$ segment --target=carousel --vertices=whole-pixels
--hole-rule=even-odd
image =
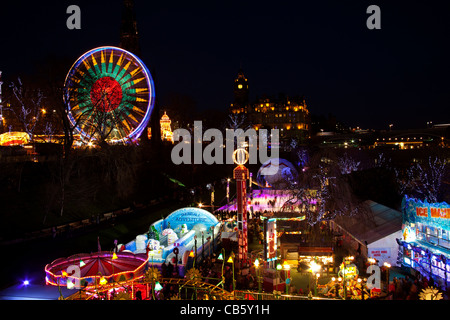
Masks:
[[[145,254],[135,254],[127,252],[109,252],[101,251],[96,253],[86,254],[79,254],[73,255],[67,258],[60,258],[45,266],[46,280],[46,285],[65,286],[70,289],[74,288],[78,289],[82,288],[87,290],[110,284],[137,280],[143,277],[147,266],[148,258]]]

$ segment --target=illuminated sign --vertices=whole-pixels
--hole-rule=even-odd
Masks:
[[[421,223],[424,225],[450,231],[450,205],[445,202],[430,203],[405,196],[402,202],[403,222],[404,225],[403,230],[407,226],[411,226],[415,230],[414,224]],[[407,232],[414,233],[412,229]]]
[[[428,217],[435,218],[450,219],[450,208],[427,207],[416,207],[416,216],[421,217]]]

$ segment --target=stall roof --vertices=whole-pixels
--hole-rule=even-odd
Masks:
[[[365,240],[369,244],[370,244],[394,233],[402,229],[402,213],[399,211],[385,206],[371,200],[368,200],[364,202],[368,206],[369,212],[369,218],[352,219],[352,223],[339,224],[343,220],[334,221],[363,244]]]

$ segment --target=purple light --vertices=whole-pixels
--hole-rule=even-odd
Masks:
[[[28,286],[30,284],[28,280],[24,280],[23,283],[24,286]]]

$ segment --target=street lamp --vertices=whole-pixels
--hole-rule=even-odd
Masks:
[[[225,260],[224,258],[225,252],[225,250],[226,249],[222,248],[220,253],[217,259],[222,261],[222,268],[221,279],[222,287],[223,289],[224,277],[223,272]]]
[[[290,281],[289,274],[290,276],[290,266],[287,262],[286,259],[283,264],[283,268],[285,271],[285,276],[286,290],[286,294],[288,294],[289,287]]]
[[[261,293],[261,272],[259,268],[260,264],[258,259],[257,257],[254,263],[255,267],[257,271],[257,275],[258,289],[258,293]],[[260,298],[258,295],[258,299]]]
[[[233,288],[233,291],[235,291],[235,284],[234,267],[234,261],[235,255],[233,251],[232,251],[228,260],[227,261],[228,263],[232,263],[232,272],[233,280],[232,284]]]
[[[228,205],[229,207],[229,202],[230,186],[230,178],[227,178],[227,187],[226,191],[227,205],[227,210],[229,210]]]
[[[314,260],[310,263],[310,270],[314,278],[314,294],[316,297],[317,293],[317,279],[319,275],[320,277],[319,273],[321,269],[321,265],[316,263]]]
[[[389,292],[389,284],[390,272],[391,264],[387,263],[389,262],[384,262],[384,264],[383,264],[386,268],[386,292]]]

